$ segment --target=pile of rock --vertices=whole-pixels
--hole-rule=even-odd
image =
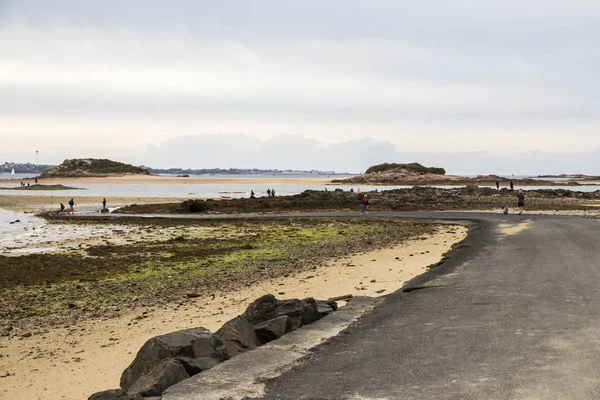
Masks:
[[[165,389],[185,379],[209,369],[230,358],[274,340],[300,327],[316,321],[337,309],[336,301],[316,301],[312,298],[302,299],[278,300],[272,295],[265,295],[252,302],[243,314],[225,323],[217,332],[213,333],[204,328],[194,328],[175,332],[155,337],[147,341],[139,351],[130,366],[126,368],[122,375],[119,389],[100,392],[91,396],[88,400],[139,400],[151,398],[159,399]]]

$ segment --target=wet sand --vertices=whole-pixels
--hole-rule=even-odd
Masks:
[[[58,195],[46,196],[14,195],[0,195],[0,208],[12,211],[27,212],[40,212],[54,209],[58,210],[60,203],[66,204],[70,198]],[[138,203],[142,204],[165,203],[174,203],[181,202],[188,199],[181,198],[163,197],[117,197],[109,197],[110,202],[107,205],[108,208]],[[76,206],[95,207],[101,210],[103,197],[93,196],[76,196]]]
[[[411,240],[395,247],[352,256],[320,265],[313,271],[300,273],[296,276],[272,279],[241,289],[211,297],[191,299],[162,308],[140,309],[107,320],[92,320],[62,328],[40,330],[28,338],[0,338],[0,375],[7,373],[11,375],[0,379],[0,399],[71,400],[85,399],[95,391],[117,388],[121,372],[132,360],[143,343],[151,337],[177,330],[202,326],[215,331],[225,322],[241,313],[251,301],[266,293],[272,293],[281,298],[301,298],[309,296],[321,299],[348,294],[374,296],[381,296],[397,290],[408,280],[425,272],[427,266],[436,263],[451,246],[466,237],[466,228],[459,226],[449,226],[424,240]]]

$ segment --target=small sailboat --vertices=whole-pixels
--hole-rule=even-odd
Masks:
[[[15,174],[15,171],[13,167],[10,174],[12,176],[16,175]]]

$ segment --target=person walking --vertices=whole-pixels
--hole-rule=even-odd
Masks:
[[[523,190],[519,190],[518,194],[517,195],[517,202],[518,214],[520,215],[523,213],[525,204],[525,196]]]
[[[106,198],[103,198],[102,205],[103,205],[102,209],[105,210],[106,208]]]
[[[275,197],[275,190],[273,189],[271,189],[271,196],[274,197]]]
[[[368,215],[368,213],[369,201],[368,196],[365,195],[362,200],[363,206],[361,214],[364,215]]]
[[[75,203],[73,197],[68,203],[70,207],[70,212],[73,213],[74,211],[74,205]]]
[[[267,191],[267,196],[270,197],[271,195],[271,191],[269,188]]]
[[[497,190],[499,190],[500,186],[500,182],[498,180],[495,182]]]
[[[509,184],[510,186],[510,191],[514,191],[514,184],[512,180],[511,180]]]

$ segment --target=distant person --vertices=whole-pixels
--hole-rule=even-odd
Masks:
[[[360,195],[361,191],[358,187],[357,192],[358,195],[359,193]]]
[[[525,204],[525,196],[523,190],[519,190],[518,194],[517,195],[517,202],[518,214],[520,215],[523,213]]]
[[[255,192],[254,194],[253,190],[251,190],[250,197],[252,199],[256,198],[255,197]]]
[[[103,208],[103,210],[106,209],[106,198],[103,198],[102,204],[103,206],[102,210]]]
[[[64,212],[65,208],[64,204],[62,203],[60,203],[60,211],[63,212]]]
[[[508,206],[505,205],[503,209],[503,214],[506,214],[504,215],[508,214]]]
[[[267,196],[270,197],[271,195],[271,191],[269,188],[267,191]]]
[[[38,181],[38,177],[35,177],[35,182],[37,185]]]
[[[368,215],[368,211],[369,201],[368,196],[365,195],[363,198],[362,202],[363,206],[361,214],[364,215]]]
[[[271,196],[274,197],[275,197],[275,190],[273,189],[271,189]]]
[[[27,186],[28,187],[30,187],[30,183],[28,181]]]
[[[352,187],[350,190],[351,193],[354,193],[354,191]]]
[[[509,184],[510,188],[510,191],[514,191],[514,184],[512,180],[511,180]]]
[[[498,191],[500,187],[500,182],[498,181],[495,182],[495,184]]]
[[[75,203],[73,197],[68,203],[70,207],[70,212],[73,213],[74,211],[74,205]]]
[[[21,183],[21,187],[25,186],[22,180]]]

